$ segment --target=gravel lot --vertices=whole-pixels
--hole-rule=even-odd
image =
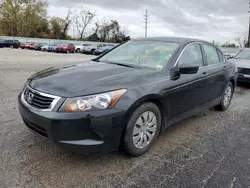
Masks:
[[[92,57],[81,54],[60,54],[14,49],[0,49],[0,148],[1,152],[0,159],[0,187],[80,187],[175,187],[229,187],[250,187],[250,89],[245,86],[238,87],[230,108],[225,112],[218,112],[212,109],[202,113],[170,128],[159,139],[156,144],[146,155],[136,158],[130,158],[118,152],[102,155],[80,156],[60,149],[49,141],[33,134],[26,128],[22,122],[17,109],[17,96],[29,76],[37,71],[51,66],[72,63],[77,63]]]

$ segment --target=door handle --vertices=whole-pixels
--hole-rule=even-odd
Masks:
[[[206,72],[203,72],[202,75],[205,76],[209,73]]]

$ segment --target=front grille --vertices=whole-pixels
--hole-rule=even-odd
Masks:
[[[51,106],[52,101],[53,103],[54,98],[48,97],[40,94],[31,90],[32,89],[26,88],[23,95],[24,95],[24,99],[27,103],[36,108],[41,109],[49,109]]]
[[[243,74],[250,75],[250,68],[243,68],[239,67],[238,70],[239,73]]]
[[[48,136],[47,131],[43,128],[39,126],[34,124],[23,118],[23,120],[26,126],[33,131],[38,134],[42,136],[47,138]]]

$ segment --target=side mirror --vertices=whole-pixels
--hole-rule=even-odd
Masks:
[[[186,64],[182,64],[181,66],[180,64],[179,70],[180,74],[196,74],[198,72],[199,68],[199,66],[198,65]]]

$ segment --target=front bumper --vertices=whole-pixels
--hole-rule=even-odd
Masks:
[[[55,142],[61,146],[66,147],[71,150],[75,152],[82,153],[90,153],[109,152],[117,150],[119,146],[124,126],[124,111],[115,109],[111,109],[88,112],[66,113],[61,113],[54,111],[40,111],[29,107],[23,104],[21,97],[19,94],[18,99],[18,106],[20,114],[26,126],[32,131]]]
[[[250,83],[250,75],[247,75],[241,74],[239,73],[237,82],[238,81],[239,82],[243,82]]]

